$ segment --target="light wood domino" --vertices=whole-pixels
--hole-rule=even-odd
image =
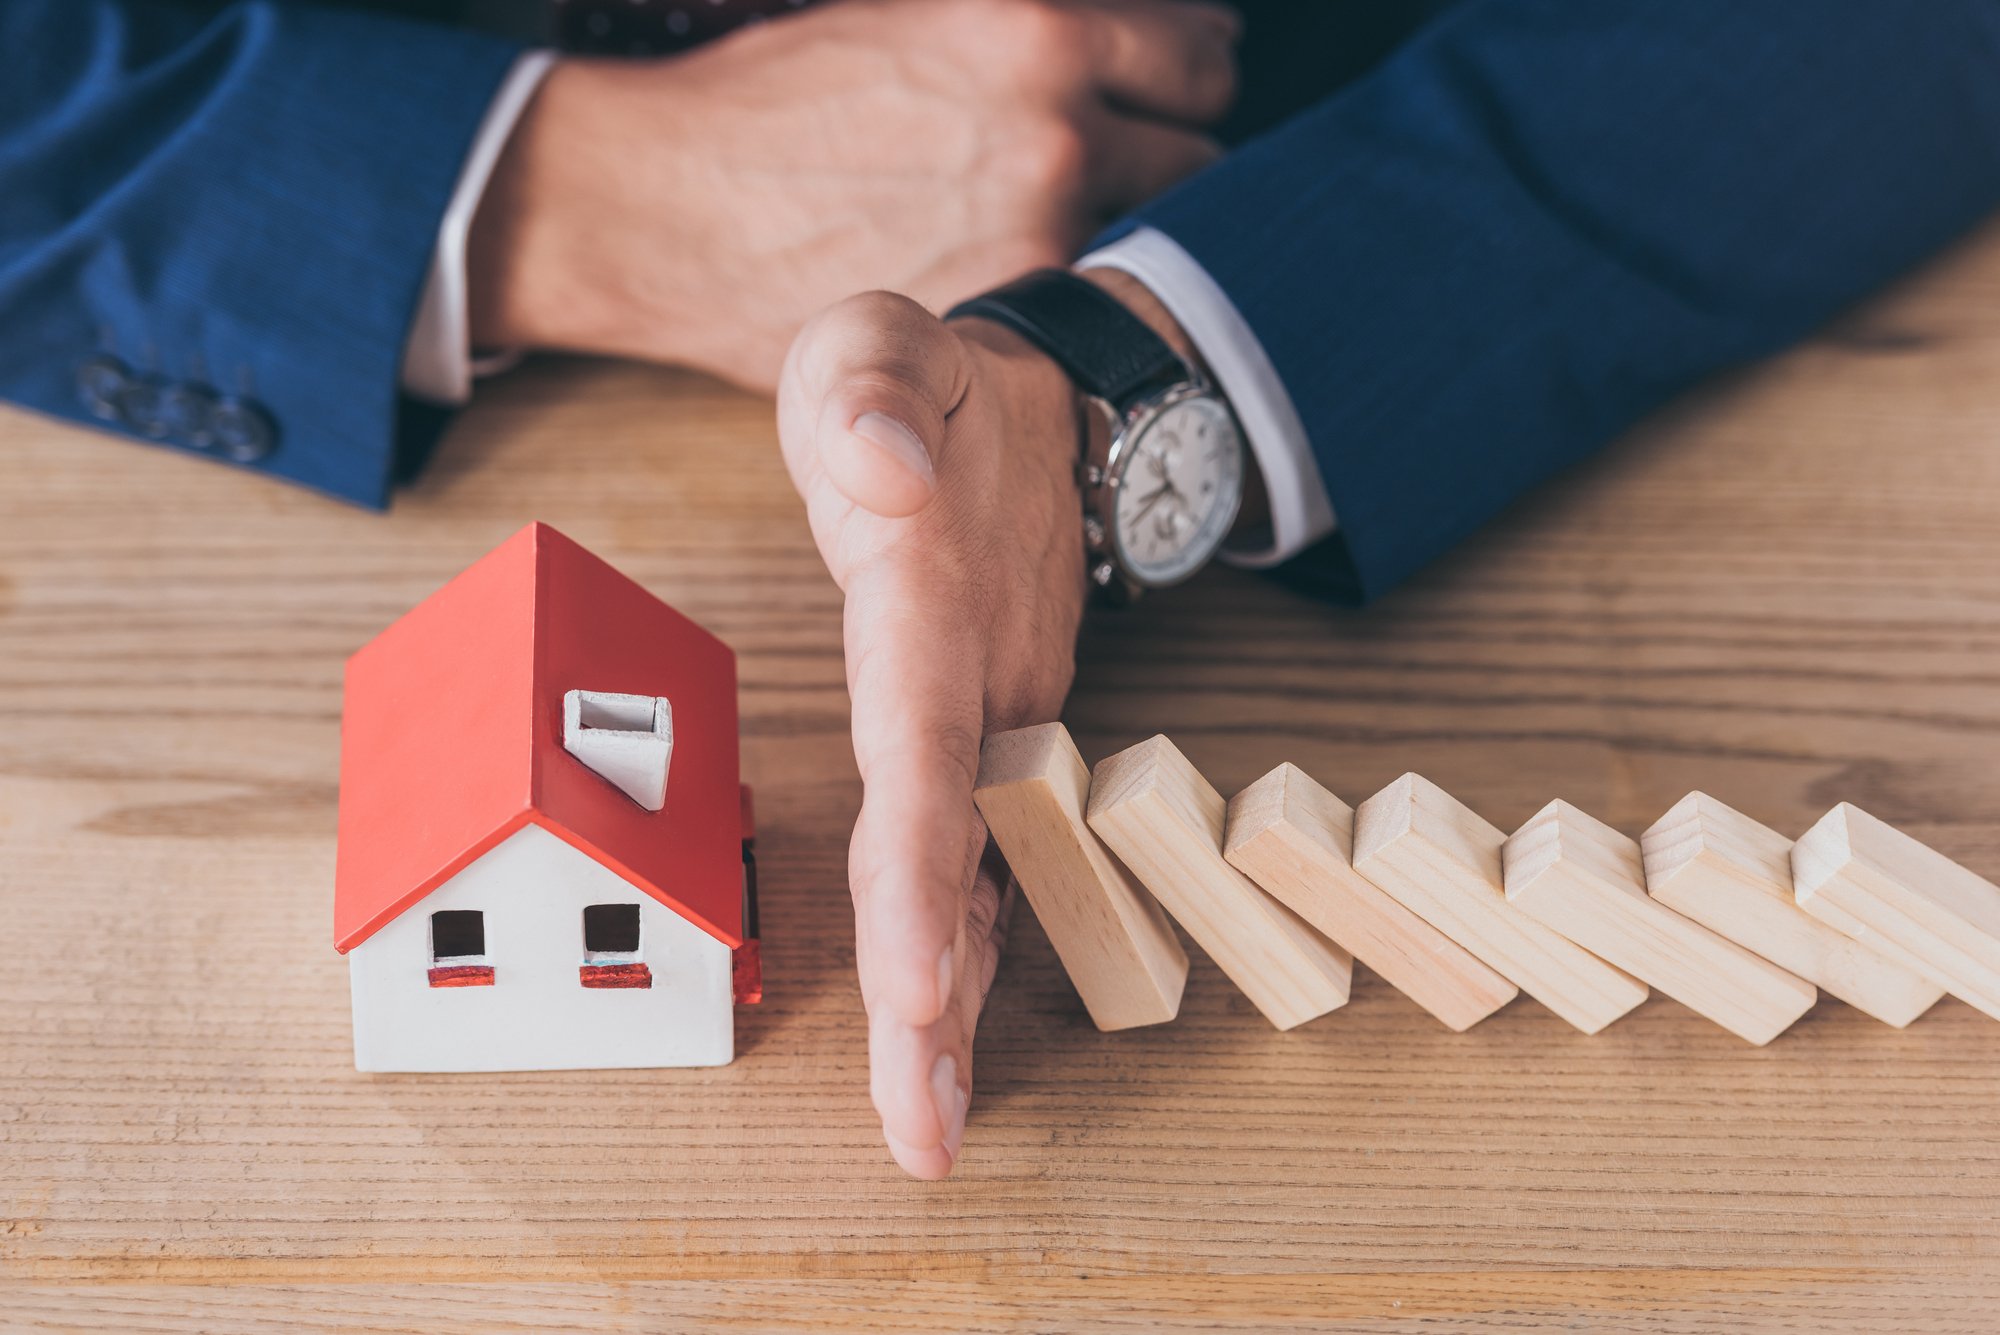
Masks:
[[[1507,900],[1565,936],[1754,1044],[1765,1044],[1806,1012],[1816,1000],[1816,988],[1647,896],[1639,843],[1559,799],[1543,808],[1508,839],[1502,850]]]
[[[974,797],[981,813],[1097,1028],[1115,1030],[1164,1022],[1177,1016],[1189,962],[1162,908],[1103,846],[1085,820],[1090,771],[1061,722],[991,735],[983,745]]]
[[[1792,841],[1703,792],[1692,792],[1664,815],[1640,839],[1648,892],[1656,900],[1885,1023],[1902,1028],[1938,1001],[1944,989],[1921,973],[1894,962],[1799,908],[1795,901],[1791,865]]]
[[[1502,856],[1505,834],[1433,783],[1416,774],[1406,774],[1362,803],[1355,814],[1354,867],[1381,889],[1584,1033],[1596,1033],[1646,1000],[1650,992],[1643,982],[1590,953],[1507,902],[1503,885]]]
[[[1916,970],[1987,1015],[2000,1019],[2000,887],[1850,803],[1842,803],[1826,814],[1793,846],[1791,862],[1796,903],[1810,914]]]
[[[1275,1026],[1286,1030],[1346,1003],[1351,979],[1351,956],[1228,864],[1221,853],[1227,803],[1165,736],[1156,736],[1101,761],[1094,771],[1088,810],[1088,824]]]
[[[1224,842],[1224,859],[1455,1032],[1465,1030],[1516,997],[1517,987],[1358,873],[1352,865],[1354,810],[1298,768],[1288,763],[1279,766],[1229,800]]]

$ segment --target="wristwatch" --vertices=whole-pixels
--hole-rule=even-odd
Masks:
[[[1244,492],[1245,450],[1241,429],[1225,398],[1148,326],[1108,292],[1067,270],[1038,270],[957,306],[945,318],[985,318],[1017,332],[1059,364],[1086,398],[1110,417],[1109,443],[1093,450],[1089,432],[1081,432],[1079,474],[1084,500],[1083,522],[1090,580],[1115,600],[1183,582],[1214,557],[1237,516]]]

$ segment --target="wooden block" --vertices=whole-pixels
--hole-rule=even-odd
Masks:
[[[1101,761],[1094,771],[1087,822],[1260,1010],[1281,1030],[1293,1027],[1346,1003],[1351,979],[1351,957],[1229,865],[1221,854],[1227,804],[1165,736],[1156,736]]]
[[[1090,772],[1062,723],[1051,723],[987,737],[982,749],[974,800],[1096,1026],[1105,1031],[1166,1022],[1177,1016],[1189,960],[1161,907],[1107,851],[1085,821]]]
[[[1817,998],[1813,986],[1674,911],[1647,895],[1639,843],[1564,802],[1555,800],[1521,827],[1503,846],[1503,870],[1507,901],[1579,944],[1756,1045],[1768,1042],[1807,1011]]]
[[[1358,873],[1352,865],[1353,809],[1294,765],[1284,763],[1232,798],[1228,805],[1223,854],[1229,863],[1450,1028],[1461,1032],[1514,999],[1518,988]]]
[[[1924,975],[1893,962],[1800,909],[1795,901],[1791,865],[1792,841],[1702,792],[1691,792],[1647,831],[1641,841],[1647,889],[1654,899],[1890,1025],[1902,1028],[1940,999],[1943,989]]]
[[[1502,853],[1505,834],[1422,776],[1407,774],[1362,803],[1356,814],[1354,865],[1365,877],[1579,1030],[1592,1035],[1648,999],[1646,984],[1585,950],[1507,902],[1503,886]]]
[[[1934,981],[1955,996],[1994,1018],[2000,1018],[2000,887],[1853,805],[1844,803],[1830,811],[1794,845],[1791,861],[1796,903],[1808,913]]]

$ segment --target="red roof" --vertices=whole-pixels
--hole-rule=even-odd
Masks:
[[[521,531],[414,608],[349,660],[343,714],[334,941],[344,953],[407,910],[469,863],[527,824],[539,824],[733,948],[742,945],[742,822],[734,655],[725,644],[554,529],[538,522]],[[563,749],[563,695],[573,689],[668,697],[672,707],[673,746],[665,809],[650,813]]]

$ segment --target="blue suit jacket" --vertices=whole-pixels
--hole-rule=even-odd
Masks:
[[[2000,205],[2000,0],[1464,0],[1370,72],[1140,212],[1208,267],[1264,342],[1311,435],[1342,529],[1309,566],[1329,588],[1366,596],[1384,590],[1459,539],[1536,481],[1574,461],[1696,378],[1784,346]],[[442,212],[468,144],[516,48],[486,37],[364,13],[249,2],[205,12],[130,0],[8,0],[0,25],[0,395],[47,412],[91,420],[90,359],[107,350],[168,385],[200,381],[268,410],[278,446],[252,466],[367,504],[384,504],[410,452],[397,387],[401,353]],[[1314,46],[1290,43],[1294,75],[1312,78]],[[1324,56],[1329,87],[1344,55]]]
[[[400,359],[446,204],[488,103],[518,50],[492,38],[371,13],[265,3],[201,6],[103,0],[7,0],[0,4],[0,395],[41,411],[93,422],[134,435],[148,429],[173,446],[185,437],[175,422],[106,404],[89,383],[92,359],[110,353],[165,390],[205,384],[225,400],[246,402],[275,428],[275,447],[251,466],[364,504],[386,504],[400,463]]]
[[[1308,429],[1340,528],[1337,538],[1300,565],[1327,591],[1366,598],[1384,591],[1465,536],[1527,488],[1592,451],[1653,407],[1703,376],[1782,348],[2000,206],[2000,2],[1973,0],[1468,0],[1425,29],[1369,75],[1141,210],[1141,219],[1171,235],[1219,281],[1263,343]]]

